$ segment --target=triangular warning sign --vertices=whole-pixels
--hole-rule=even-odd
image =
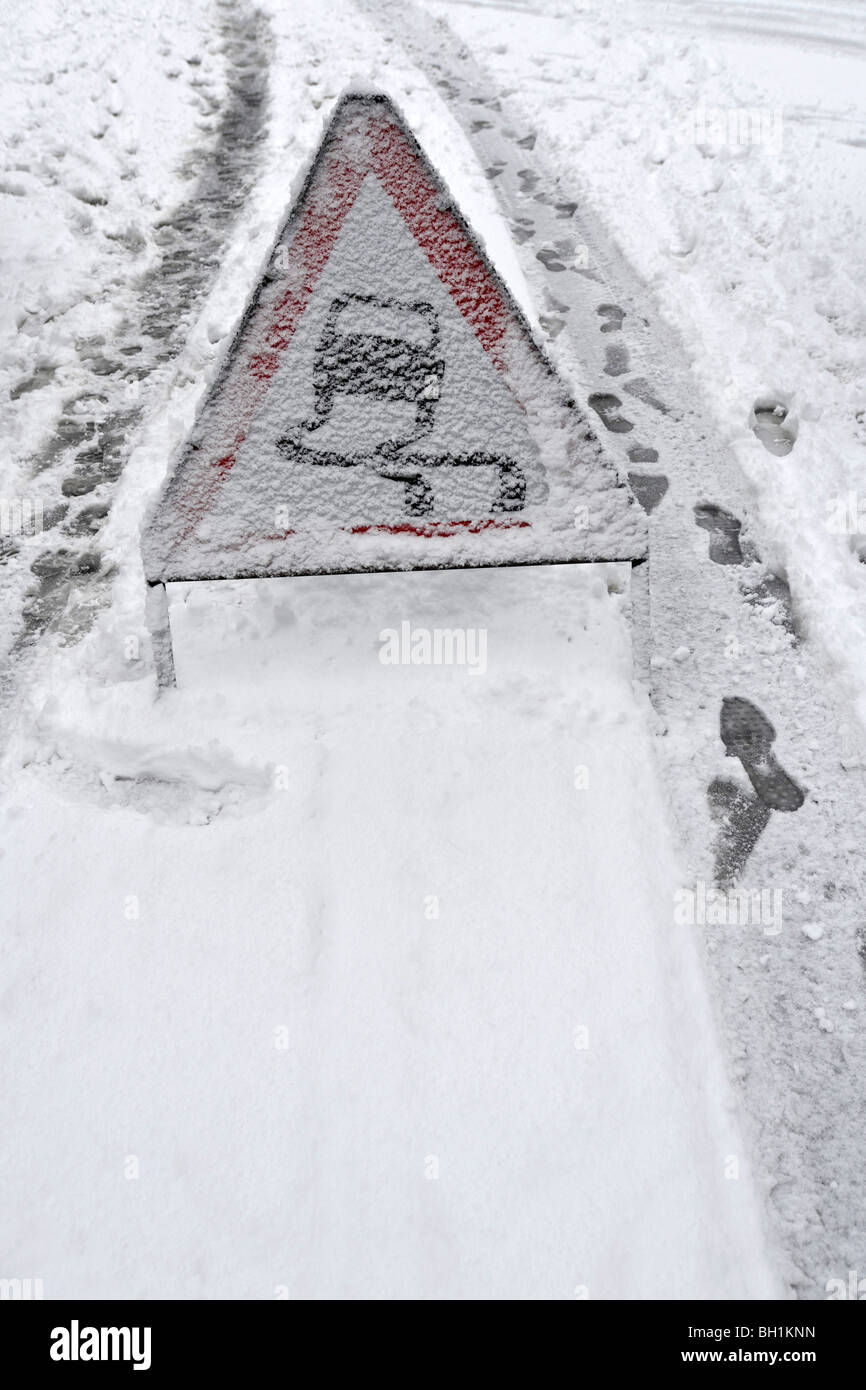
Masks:
[[[645,519],[535,342],[520,312],[396,109],[385,96],[348,95],[339,105],[216,384],[150,518],[142,544],[149,583],[183,580],[475,565],[641,559],[646,553]]]

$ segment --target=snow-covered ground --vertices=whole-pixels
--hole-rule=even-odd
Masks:
[[[866,58],[866,8],[849,0],[823,4],[632,0],[564,5],[552,0],[504,6],[458,2],[434,5],[549,141],[563,182],[588,200],[681,337],[702,395],[713,411],[720,437],[730,442],[751,486],[777,569],[789,579],[801,619],[831,649],[837,671],[866,716],[866,569],[857,561],[866,551],[866,512],[860,535],[835,522],[839,501],[862,497],[866,360],[866,278],[863,65]],[[750,429],[750,408],[762,397],[784,403],[797,434],[796,461],[767,454]]]
[[[4,1169],[9,1267],[39,1270],[48,1295],[176,1297],[326,1297],[378,1298],[769,1297],[779,1292],[763,1255],[759,1216],[713,1033],[692,927],[671,928],[669,905],[678,880],[645,723],[632,695],[628,635],[600,576],[570,568],[289,580],[178,589],[174,611],[180,689],[154,712],[148,683],[47,697],[4,815],[4,866],[13,878],[28,864],[26,908],[6,952],[8,1048],[17,1059],[7,1086]],[[383,665],[378,634],[410,617],[414,628],[464,624],[486,633],[485,668]]]
[[[42,1277],[47,1297],[824,1297],[825,1281],[866,1265],[859,1075],[864,989],[857,949],[865,684],[862,537],[827,522],[835,502],[863,489],[865,22],[859,5],[583,3],[389,5],[384,1],[88,7],[19,0],[7,7],[0,170],[0,252],[8,293],[0,323],[1,496],[43,506],[44,532],[0,541],[3,743],[0,866],[3,917],[2,1277]],[[671,409],[628,398],[641,446],[655,444],[671,495],[657,513],[656,710],[632,679],[626,611],[600,571],[560,569],[320,578],[173,587],[171,599],[179,688],[158,699],[144,620],[140,524],[208,389],[339,92],[358,78],[393,95],[579,399],[598,391],[618,340],[596,311],[602,281],[647,307],[631,351]],[[810,795],[795,815],[773,814],[750,862],[750,886],[785,891],[785,920],[720,931],[677,918],[677,893],[714,873],[709,778],[732,770],[718,737],[720,699],[734,694],[768,702],[784,764]],[[379,633],[402,624],[484,630],[487,669],[383,666]],[[735,504],[772,586],[765,614],[743,599],[738,568],[710,564],[694,504]],[[784,405],[793,451],[771,454],[751,430],[753,405],[765,401]],[[521,131],[520,170],[498,165],[497,108]],[[561,246],[533,242],[528,215],[562,221]],[[588,229],[586,247],[558,209],[573,200]],[[747,139],[730,138],[729,113],[754,117]],[[685,418],[690,368],[703,415]],[[599,274],[569,277],[557,255]],[[745,653],[726,667],[731,632]]]

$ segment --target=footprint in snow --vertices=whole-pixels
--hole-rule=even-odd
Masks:
[[[737,880],[774,810],[789,812],[799,809],[805,798],[805,793],[780,765],[770,749],[776,735],[772,724],[754,704],[740,697],[723,699],[720,716],[720,734],[728,756],[739,758],[755,793],[750,795],[726,778],[717,777],[709,784],[708,795],[711,811],[720,824],[715,853],[715,881],[720,886],[727,886]]]
[[[711,812],[719,824],[715,853],[714,879],[718,887],[728,887],[739,879],[748,860],[771,816],[772,812],[755,797],[743,792],[735,783],[723,778],[714,778],[707,792]]]
[[[628,472],[628,479],[633,492],[639,504],[649,516],[661,502],[666,494],[669,486],[669,479],[663,474],[639,474],[635,472]]]
[[[659,456],[657,451],[652,447],[640,445],[634,445],[628,449],[627,454],[630,461],[634,463],[654,463],[658,461]]]
[[[623,374],[629,370],[629,354],[627,348],[621,344],[609,344],[606,349],[606,360],[604,368],[605,375],[618,376]]]
[[[760,802],[768,809],[789,812],[799,809],[805,800],[805,793],[794,780],[781,766],[772,750],[772,745],[776,738],[776,729],[756,705],[741,697],[723,698],[720,715],[720,735],[728,756],[739,758]]]
[[[73,536],[93,536],[103,525],[108,515],[108,502],[96,502],[83,507],[74,514],[64,525],[62,529],[65,534]]]
[[[556,338],[558,335],[566,326],[565,320],[548,315],[540,315],[539,321],[547,334],[552,339]]]
[[[609,432],[622,433],[630,432],[634,427],[633,423],[618,413],[622,405],[620,398],[612,393],[595,393],[589,397],[589,405],[598,415],[603,425]]]
[[[745,580],[740,586],[740,590],[745,600],[753,606],[766,612],[771,621],[778,623],[797,642],[802,636],[802,631],[795,612],[790,587],[785,579],[771,571],[762,573],[755,581]]]
[[[36,366],[30,376],[19,381],[10,391],[10,400],[17,400],[23,395],[35,390],[41,389],[51,382],[57,369],[55,365]]]
[[[629,382],[624,383],[624,390],[644,403],[664,414],[669,414],[668,407],[655,394],[649,382],[642,378],[636,378]]]
[[[567,268],[560,253],[549,247],[546,247],[536,252],[536,258],[546,267],[544,268],[553,273],[564,272]]]
[[[546,306],[551,312],[566,315],[569,313],[569,306],[559,301],[548,287],[545,290],[545,298]]]
[[[597,314],[605,320],[600,329],[601,333],[609,333],[621,330],[626,311],[616,305],[608,304],[602,304],[596,310]]]
[[[792,451],[797,435],[796,427],[789,421],[787,407],[778,402],[759,399],[754,405],[750,421],[751,427],[759,440],[769,452],[776,456],[785,456]]]
[[[752,568],[760,563],[760,556],[752,542],[739,540],[742,524],[736,516],[716,504],[700,503],[694,506],[696,524],[710,533],[709,558],[713,563],[730,566],[748,565]],[[770,571],[763,570],[756,578],[746,576],[740,584],[740,591],[747,603],[766,611],[771,620],[783,627],[796,642],[802,634],[795,615],[790,587],[784,578]]]
[[[713,563],[721,565],[740,565],[744,559],[739,538],[742,524],[734,515],[718,505],[706,503],[695,504],[694,511],[697,525],[709,533],[709,558]]]

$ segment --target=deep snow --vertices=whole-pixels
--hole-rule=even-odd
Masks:
[[[773,1296],[747,1162],[719,1062],[692,927],[673,928],[668,908],[677,876],[644,722],[631,693],[629,640],[605,583],[590,570],[552,569],[283,580],[177,588],[174,607],[179,686],[154,710],[146,682],[49,698],[4,817],[5,871],[32,864],[26,912],[7,948],[7,1047],[17,1059],[7,1089],[5,1183],[10,1266],[39,1269],[48,1296],[244,1297],[505,1298]],[[415,629],[466,624],[487,633],[487,669],[382,664],[380,633],[409,617]]]

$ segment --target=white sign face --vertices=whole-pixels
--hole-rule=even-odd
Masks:
[[[640,559],[646,554],[645,519],[535,344],[521,316],[393,107],[382,97],[348,97],[341,103],[224,368],[149,524],[143,544],[149,581],[178,579],[607,559]]]

